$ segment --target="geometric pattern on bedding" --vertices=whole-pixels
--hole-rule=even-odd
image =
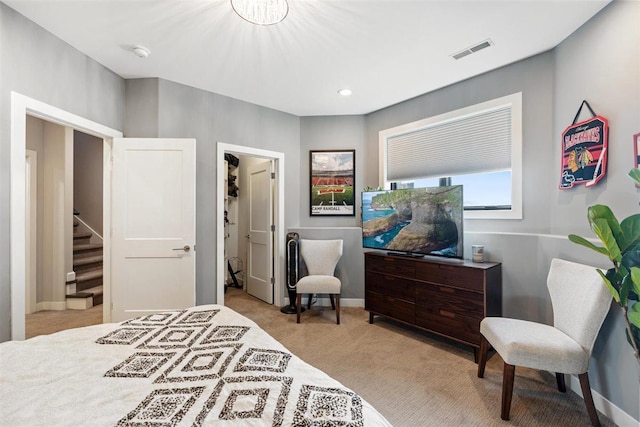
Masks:
[[[285,371],[291,358],[291,354],[272,349],[249,348],[234,368],[234,372],[261,371],[277,372],[280,373]]]
[[[124,361],[108,371],[103,375],[107,377],[136,378],[147,378],[150,376],[175,355],[177,353],[153,353],[139,352],[133,354]]]
[[[122,325],[143,326],[165,326],[170,324],[177,320],[180,316],[186,312],[186,310],[181,310],[177,311],[168,312],[160,313],[155,313],[131,319],[121,323]]]
[[[213,346],[189,348],[167,369],[153,382],[157,383],[168,383],[175,382],[207,380],[220,378],[224,373],[230,363],[243,344],[225,344]]]
[[[136,348],[143,349],[185,349],[193,346],[199,336],[205,332],[207,326],[177,326],[171,325],[162,328],[141,344]]]
[[[100,338],[95,341],[98,344],[123,345],[131,345],[156,329],[153,328],[143,328],[139,327],[137,328],[125,328],[117,329]]]
[[[202,345],[222,342],[235,341],[239,341],[250,328],[246,326],[217,326],[212,329],[202,340],[199,344]]]
[[[152,427],[171,426],[177,425],[197,399],[202,393],[205,387],[194,387],[190,388],[164,389],[152,391],[137,407],[118,422],[117,426],[127,427],[140,426]]]
[[[296,410],[294,416],[294,425],[299,426],[313,426],[317,425],[318,419],[322,419],[322,425],[340,426],[349,427],[360,427],[364,425],[362,410],[362,402],[359,396],[352,392],[336,388],[332,388],[320,387],[312,385],[303,385],[299,397]]]
[[[289,377],[275,376],[243,376],[222,378],[204,404],[202,409],[196,419],[195,425],[237,426],[239,420],[258,422],[262,425],[269,424],[275,427],[281,426],[283,422],[283,416],[293,379]]]

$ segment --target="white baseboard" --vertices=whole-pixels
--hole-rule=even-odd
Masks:
[[[55,311],[59,311],[66,310],[66,302],[60,302],[47,301],[43,302],[38,302],[36,305],[36,311],[51,310]]]
[[[352,298],[340,298],[340,307],[364,307],[364,299]],[[330,299],[327,296],[322,298],[318,298],[314,305],[318,305],[324,307],[330,307],[331,305]],[[303,306],[306,306],[308,296],[304,294],[303,299]],[[285,305],[289,305],[289,298],[285,296]]]
[[[638,427],[639,421],[634,418],[616,405],[591,388],[594,404],[596,409],[613,421],[618,427]],[[579,380],[575,375],[569,375],[569,388],[581,397],[583,397]]]

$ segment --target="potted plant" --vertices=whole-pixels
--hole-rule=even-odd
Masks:
[[[571,241],[596,251],[608,257],[614,266],[605,272],[599,269],[597,270],[612,295],[614,300],[623,313],[626,329],[626,337],[633,350],[636,360],[640,365],[640,218],[640,214],[631,215],[620,222],[609,207],[605,205],[595,205],[588,208],[588,220],[593,232],[601,241],[603,246],[596,245],[582,237],[572,234],[568,236]],[[640,169],[636,168],[630,171],[629,176],[640,186]]]

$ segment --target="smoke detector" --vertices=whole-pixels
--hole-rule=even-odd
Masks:
[[[494,45],[491,39],[487,39],[483,41],[456,53],[450,55],[453,59],[458,60],[473,53],[475,53],[490,46]]]
[[[135,55],[141,58],[146,58],[150,55],[150,51],[149,49],[145,47],[140,45],[135,45],[132,50]]]

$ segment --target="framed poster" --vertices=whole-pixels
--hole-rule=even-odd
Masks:
[[[319,150],[310,152],[310,216],[355,216],[355,197],[354,193],[355,183],[355,150]]]

